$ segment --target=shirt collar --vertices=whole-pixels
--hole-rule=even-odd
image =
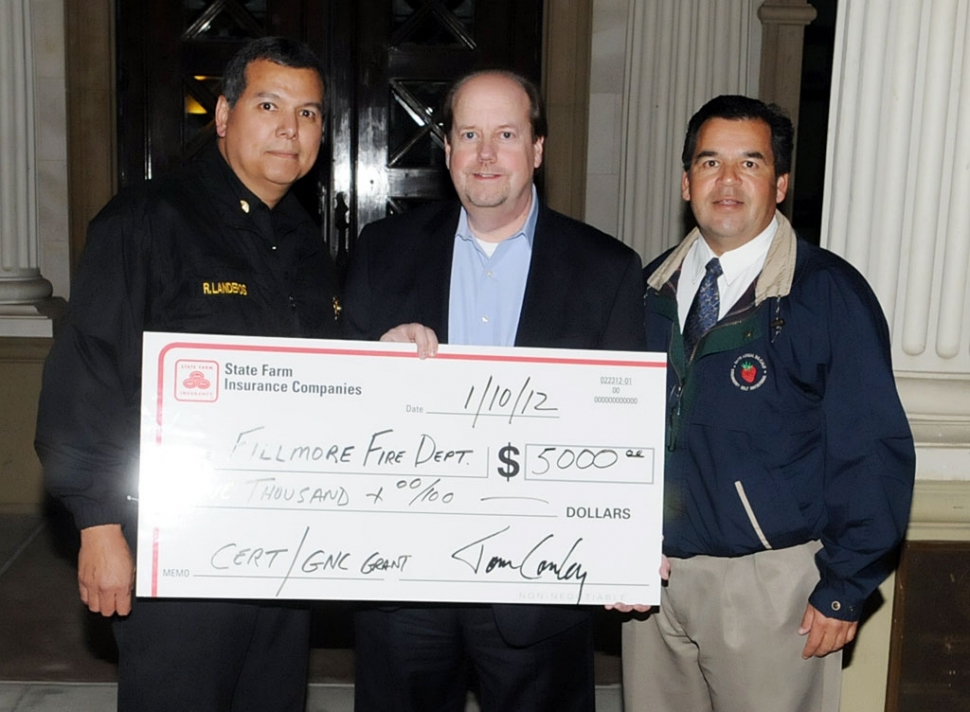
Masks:
[[[532,192],[532,201],[529,216],[519,231],[502,242],[504,242],[522,236],[524,236],[530,248],[533,244],[538,214],[538,202],[537,191],[534,183],[531,188]],[[468,224],[468,217],[467,212],[462,205],[458,225],[456,231],[456,237],[469,242],[475,243],[474,236]]]
[[[778,227],[778,222],[776,214],[767,227],[754,238],[736,249],[725,252],[719,256],[715,255],[704,238],[698,240],[686,259],[683,268],[695,283],[699,283],[706,270],[706,265],[711,258],[718,257],[726,284],[731,284],[757,262],[764,260]]]

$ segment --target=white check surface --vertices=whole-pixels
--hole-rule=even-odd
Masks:
[[[658,603],[662,507],[665,359],[663,354],[572,350],[441,346],[438,357],[419,361],[412,345],[365,342],[145,333],[144,348],[137,582],[138,596],[540,603]]]

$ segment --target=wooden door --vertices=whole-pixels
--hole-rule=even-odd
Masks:
[[[540,77],[542,0],[118,0],[118,151],[120,184],[124,186],[158,176],[196,155],[214,136],[213,118],[222,69],[235,51],[253,37],[281,34],[307,41],[320,55],[327,75],[325,139],[316,168],[295,189],[302,202],[319,218],[322,232],[339,263],[343,264],[361,227],[371,221],[421,202],[451,195],[452,188],[444,167],[443,137],[439,123],[440,102],[451,81],[471,69],[488,66],[510,67],[538,81]]]

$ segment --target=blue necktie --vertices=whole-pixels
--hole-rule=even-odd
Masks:
[[[714,257],[705,265],[706,273],[701,282],[685,321],[684,334],[685,353],[691,359],[695,347],[702,335],[715,325],[718,319],[720,303],[717,280],[723,273],[718,258]]]

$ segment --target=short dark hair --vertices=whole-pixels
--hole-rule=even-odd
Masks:
[[[790,174],[794,139],[794,129],[791,121],[783,109],[775,104],[766,104],[759,100],[739,95],[722,95],[710,100],[693,115],[689,122],[682,154],[684,172],[689,172],[696,148],[697,138],[701,128],[706,121],[715,118],[731,120],[760,120],[769,126],[771,134],[771,147],[774,159],[774,168],[776,176]]]
[[[221,94],[226,97],[229,106],[233,107],[246,88],[246,70],[251,63],[258,60],[267,60],[285,67],[300,69],[312,69],[319,75],[322,84],[325,84],[322,66],[317,56],[305,43],[283,37],[264,37],[249,42],[234,55],[227,65],[222,80]]]
[[[475,78],[486,75],[497,75],[508,79],[518,84],[526,94],[530,103],[530,111],[529,116],[533,141],[547,137],[547,123],[544,103],[540,92],[536,84],[524,76],[513,71],[501,69],[483,69],[468,74],[457,80],[450,88],[444,99],[442,115],[442,127],[446,138],[450,136],[454,120],[454,105],[457,95],[462,87],[469,81]]]

